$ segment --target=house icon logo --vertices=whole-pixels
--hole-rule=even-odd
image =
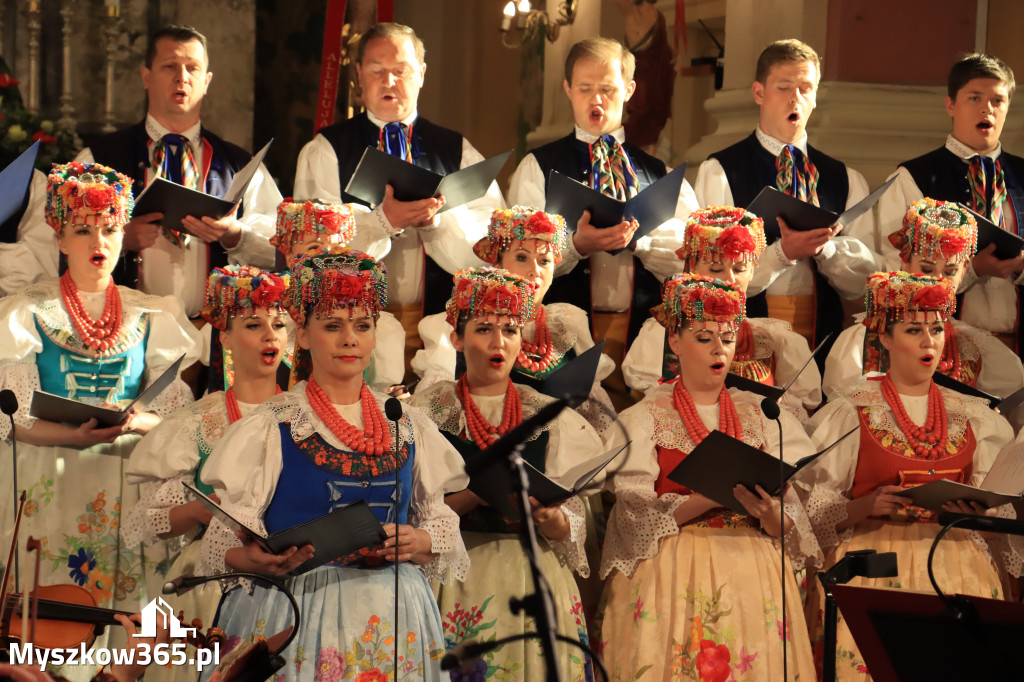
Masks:
[[[183,627],[171,608],[160,596],[150,601],[141,611],[141,632],[131,636],[136,637],[155,637],[158,629],[158,619],[162,619],[162,627],[169,629],[171,638],[185,637],[190,635],[195,636],[197,629]]]

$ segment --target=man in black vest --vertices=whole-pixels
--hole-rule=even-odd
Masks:
[[[883,256],[887,265],[899,262],[899,253],[888,240],[888,235],[899,230],[908,205],[926,196],[933,199],[959,202],[985,216],[1008,231],[1024,235],[1024,159],[1001,149],[1000,136],[1015,87],[1014,75],[1010,67],[996,57],[972,53],[958,61],[950,71],[947,84],[946,111],[952,119],[952,130],[944,146],[901,164],[896,171],[897,180],[880,201],[876,251]],[[1019,319],[1019,289],[1024,269],[1024,256],[1000,260],[994,255],[995,245],[991,244],[974,256],[959,288],[963,296],[959,314],[963,321],[993,333],[1018,352],[1022,349]]]
[[[552,169],[623,201],[667,174],[665,163],[626,142],[622,119],[624,106],[634,92],[635,57],[618,41],[600,37],[576,42],[567,56],[563,88],[572,105],[575,128],[569,135],[531,151],[520,164],[510,182],[510,203],[543,208],[546,202],[546,183]],[[595,341],[606,340],[605,351],[617,364],[616,370],[604,383],[619,409],[629,403],[620,367],[628,340],[636,337],[652,306],[660,301],[659,281],[678,270],[681,264],[674,252],[681,246],[685,227],[682,221],[697,207],[695,194],[684,179],[677,202],[675,217],[638,240],[632,250],[610,253],[628,246],[638,226],[635,220],[599,230],[589,223],[589,214],[585,212],[570,239],[545,302],[568,302],[589,312]]]
[[[820,75],[820,59],[811,47],[797,40],[780,40],[769,45],[759,56],[752,91],[760,110],[758,128],[745,139],[710,156],[700,167],[694,188],[701,206],[728,205],[746,207],[766,185],[839,214],[867,195],[869,187],[860,173],[807,144],[806,124],[814,108]],[[748,316],[783,319],[813,345],[828,333],[841,331],[844,316],[840,297],[852,299],[864,296],[867,276],[877,269],[873,252],[854,236],[837,236],[839,225],[810,231],[791,230],[780,219],[781,238],[770,244],[758,261],[748,292]],[[868,223],[867,232],[873,228],[871,212],[856,221]],[[827,352],[820,353],[822,363]]]
[[[147,116],[142,122],[100,138],[78,155],[76,161],[102,163],[132,177],[135,197],[157,176],[218,196],[226,194],[233,177],[252,157],[243,149],[215,135],[201,125],[200,110],[210,82],[206,37],[188,26],[166,26],[152,35],[141,75],[147,94]],[[158,295],[174,295],[179,299],[189,317],[196,318],[203,304],[206,280],[210,269],[230,263],[274,267],[274,248],[268,243],[275,230],[276,209],[282,198],[268,171],[261,165],[236,211],[221,219],[186,217],[180,225],[160,225],[161,213],[137,215],[125,227],[123,256],[114,274],[116,282]]]
[[[28,187],[15,188],[15,192],[25,190],[18,210],[0,225],[0,296],[15,293],[37,280],[57,277],[58,259],[59,253],[52,228],[46,223],[44,213],[47,184],[46,176],[38,170],[34,170]],[[18,154],[0,149],[0,171],[6,169],[8,165],[18,158]]]
[[[343,191],[367,147],[374,147],[438,173],[448,174],[484,159],[461,134],[435,124],[418,115],[417,104],[426,71],[424,44],[409,26],[383,22],[370,28],[360,41],[356,69],[366,111],[322,130],[299,152],[294,195],[302,199],[317,198],[325,202],[352,203],[358,228],[351,246],[384,261],[388,269],[388,310],[399,318],[407,332],[407,366],[420,342],[416,325],[424,314],[441,313],[452,289],[452,275],[460,269],[484,265],[472,252],[473,245],[486,234],[492,209],[504,207],[504,201],[495,182],[481,199],[438,213],[444,202],[443,196],[410,202],[396,201],[389,186],[381,204],[373,207]]]

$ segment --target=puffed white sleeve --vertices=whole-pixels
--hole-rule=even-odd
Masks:
[[[723,167],[717,159],[711,158],[701,163],[698,169],[698,173],[693,188],[699,207],[704,208],[714,206],[733,206],[733,196]]]
[[[979,389],[993,395],[1006,398],[1024,385],[1024,367],[1019,356],[997,338],[983,330],[972,328],[970,332],[974,343],[979,348],[981,363],[976,384]]]
[[[878,205],[878,221],[876,253],[880,255],[879,264],[880,268],[890,271],[898,270],[901,263],[899,252],[888,239],[891,234],[900,230],[909,204],[922,199],[923,195],[909,171],[904,166],[899,166],[894,173],[897,177],[895,183],[880,197]],[[960,290],[965,290],[961,285]]]
[[[550,430],[545,463],[545,474],[556,481],[575,466],[586,463],[602,454],[605,450],[603,442],[593,427],[578,413],[572,410],[562,410]],[[584,543],[587,535],[585,505],[580,496],[574,496],[559,506],[565,515],[570,527],[569,535],[563,540],[546,540],[562,558],[564,562],[584,578],[591,576]],[[592,486],[600,486],[600,481],[593,481]]]
[[[866,279],[878,269],[874,251],[871,246],[875,229],[874,211],[868,211],[825,245],[821,252],[814,256],[819,270],[843,298],[853,298],[864,295],[866,289]],[[846,208],[850,208],[868,195],[869,187],[862,174],[848,167],[848,190]],[[868,241],[863,243],[855,234],[867,235]]]
[[[13,391],[18,402],[18,409],[14,416],[15,424],[22,428],[31,429],[36,420],[28,415],[33,393],[41,387],[35,356],[43,350],[42,341],[34,319],[30,301],[24,296],[16,294],[0,298],[0,343],[0,388]],[[0,440],[6,439],[10,433],[10,420],[0,418]]]
[[[187,318],[179,300],[173,296],[161,297],[149,297],[149,303],[153,308],[150,318],[150,331],[146,346],[146,386],[155,380],[181,356],[185,356],[179,368],[177,379],[154,399],[148,409],[164,417],[194,401],[190,387],[181,379],[181,371],[198,361],[203,344],[201,335]]]
[[[607,485],[614,492],[616,499],[608,520],[599,576],[604,580],[615,569],[630,577],[639,561],[656,556],[661,538],[674,535],[680,532],[673,513],[688,497],[669,492],[658,497],[654,489],[659,469],[656,447],[653,438],[654,424],[647,405],[642,402],[622,412],[620,419],[632,442],[622,466],[610,473]],[[621,430],[613,429],[608,443],[609,447],[623,446],[626,440]]]
[[[294,195],[298,200],[317,199],[330,203],[343,203],[339,174],[339,161],[333,147],[323,135],[318,134],[301,149],[298,158],[294,183]],[[356,233],[351,246],[379,260],[389,253],[391,246],[391,237],[398,233],[390,225],[380,208],[372,210],[361,204],[351,203],[356,225]]]
[[[435,227],[418,228],[425,252],[447,272],[453,274],[466,267],[480,267],[487,265],[473,253],[473,246],[486,235],[492,211],[505,208],[505,201],[496,181],[492,181],[485,195],[461,206],[457,206],[435,216]],[[460,170],[480,162],[485,159],[464,136]]]
[[[438,381],[455,381],[455,372],[457,352],[451,342],[450,336],[454,329],[447,321],[445,312],[423,317],[418,324],[418,332],[424,345],[423,349],[417,351],[410,365],[420,379],[415,391],[424,390]]]
[[[557,303],[546,307],[551,311],[557,311],[557,313],[551,313],[551,317],[555,314],[566,319],[568,325],[575,329],[576,339],[573,345],[573,349],[577,356],[595,346],[590,327],[589,317],[585,311],[577,306],[565,303]],[[607,355],[603,354],[599,360],[595,376],[595,386],[615,370],[615,361]]]
[[[661,378],[664,359],[665,328],[652,317],[645,321],[636,337],[630,345],[622,364],[622,370],[625,382],[631,389],[646,393],[656,386]]]
[[[450,584],[455,580],[463,581],[467,574],[470,562],[459,527],[459,517],[444,501],[444,495],[464,490],[470,481],[465,473],[463,459],[449,442],[441,435],[436,426],[420,408],[405,406],[413,426],[415,449],[412,495],[409,522],[415,528],[426,531],[431,536],[431,550],[435,557],[420,568],[428,579]]]
[[[860,439],[854,434],[844,440],[830,452],[799,473],[794,479],[794,484],[800,487],[805,500],[804,504],[818,542],[825,555],[852,536],[853,527],[837,531],[837,526],[848,518],[847,505],[849,501],[859,456]],[[808,430],[815,450],[822,450],[859,425],[856,407],[845,398],[837,398],[820,409],[811,420]]]
[[[812,524],[797,487],[789,485],[782,496],[783,511],[793,524],[785,538],[786,552],[795,568],[820,568],[823,564],[824,558]],[[802,458],[815,453],[814,446],[797,417],[787,411],[782,411],[779,416],[782,427],[782,456],[786,462],[794,464]],[[766,452],[774,454],[780,452],[778,428],[773,424],[767,424],[766,429],[767,444]]]
[[[808,362],[811,357],[811,351],[805,338],[789,328],[769,329],[775,352],[775,373],[777,385],[790,385],[788,395],[792,395],[792,407],[796,408],[794,414],[801,417],[801,421],[805,421],[807,416],[816,409],[822,401],[821,385],[822,381],[819,370],[815,362]]]
[[[367,383],[374,389],[385,393],[391,385],[401,384],[404,378],[404,358],[406,335],[405,329],[393,314],[382,310],[376,324],[376,343],[368,370]]]
[[[862,313],[854,324],[840,333],[826,358],[824,375],[822,381],[822,390],[827,399],[837,391],[857,383],[862,380],[864,373],[864,345],[867,328],[859,321],[863,319]]]
[[[231,264],[253,265],[264,268],[274,268],[276,256],[276,250],[269,241],[276,231],[276,216],[277,208],[283,198],[267,168],[261,163],[245,191],[242,200],[242,213],[238,219],[243,226],[238,244],[226,250]]]
[[[54,231],[45,221],[44,210],[47,186],[46,176],[36,169],[33,173],[29,188],[28,203],[17,228],[17,239],[15,243],[0,243],[0,294],[13,294],[39,280],[57,277],[59,253]]]
[[[230,515],[248,527],[260,533],[266,533],[263,516],[273,497],[282,468],[281,442],[277,419],[270,410],[259,409],[234,423],[215,447],[202,470],[201,479],[212,487],[221,501],[220,505]],[[227,550],[243,545],[234,532],[214,517],[203,537],[199,567],[200,575],[213,575],[231,571],[225,562]]]

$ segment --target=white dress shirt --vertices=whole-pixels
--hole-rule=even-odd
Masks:
[[[160,296],[173,295],[181,301],[188,317],[197,317],[204,303],[205,287],[210,269],[207,244],[194,236],[189,237],[184,247],[175,246],[161,233],[155,245],[142,251],[139,273],[139,288],[144,292]],[[268,239],[275,234],[277,205],[282,201],[282,196],[267,169],[261,164],[243,195],[241,210],[244,214],[237,217],[243,227],[240,240],[233,248],[226,249],[229,263],[251,265],[263,268],[273,268],[275,261],[275,250]],[[181,134],[189,140],[198,170],[204,167],[204,152],[200,132],[201,123],[198,123]],[[147,115],[146,130],[152,140],[157,143],[169,132],[151,116]],[[152,163],[156,144],[151,144],[149,151],[150,165],[146,174],[146,186],[156,179],[158,170]],[[85,148],[76,157],[76,161],[90,163],[95,161],[90,148]]]
[[[844,228],[844,232],[827,242],[821,252],[814,257],[818,269],[827,279],[833,288],[844,298],[854,298],[865,294],[867,277],[877,269],[872,250],[853,235],[873,232],[874,222],[871,211]],[[814,294],[813,270],[808,260],[792,261],[785,256],[781,246],[781,240],[775,240],[760,257],[747,293],[750,297],[766,291],[769,295],[792,296],[805,296]],[[734,205],[733,195],[723,167],[717,159],[711,158],[701,164],[695,184],[695,190],[701,207]],[[862,174],[847,166],[849,188],[845,208],[850,208],[869,194],[867,183]],[[757,128],[756,137],[762,147],[777,157],[787,145]],[[807,135],[794,144],[807,155]]]
[[[674,253],[681,246],[685,230],[685,219],[698,207],[696,195],[685,178],[681,184],[674,217],[637,240],[633,253],[627,250],[617,254],[601,252],[583,256],[575,248],[571,237],[563,254],[563,260],[556,269],[556,276],[569,272],[582,260],[588,260],[591,273],[592,306],[596,312],[628,312],[632,299],[633,277],[633,255],[637,256],[646,268],[661,281],[672,274],[683,271],[683,264]],[[530,152],[520,163],[510,181],[509,203],[543,209],[546,202],[546,178],[535,156]],[[575,135],[578,140],[590,144],[599,139],[576,126]],[[611,133],[621,145],[626,136],[622,127]]]
[[[989,332],[1006,334],[1015,332],[1017,320],[1017,298],[1016,285],[1024,284],[1024,274],[1014,279],[989,276],[979,278],[970,263],[957,292],[965,294],[961,317],[962,321]],[[909,171],[901,165],[895,172],[897,179],[879,201],[879,228],[875,237],[877,241],[875,248],[880,256],[879,263],[889,269],[899,269],[901,261],[899,253],[887,239],[890,234],[900,229],[908,206],[924,197]],[[968,171],[967,165],[976,152],[949,135],[944,147],[964,161],[966,175]],[[1016,231],[1015,215],[1007,202],[1004,206],[1004,229]],[[1001,145],[989,156],[995,160],[1001,154]]]
[[[9,244],[0,242],[0,295],[15,294],[36,281],[57,277],[58,272],[59,252],[54,231],[45,221],[45,205],[47,190],[47,178],[42,172],[35,170],[30,183],[28,203],[17,228],[17,242]]]
[[[395,304],[417,304],[423,301],[423,251],[452,276],[461,269],[486,265],[473,254],[473,245],[485,236],[492,211],[506,205],[496,182],[492,182],[486,194],[478,199],[435,215],[433,226],[398,229],[391,224],[380,205],[371,209],[359,204],[352,204],[357,226],[352,247],[365,252],[377,260],[383,259],[388,269],[388,302]],[[328,203],[343,203],[339,174],[339,161],[333,147],[323,135],[317,134],[299,153],[294,186],[295,197],[305,199],[316,198]],[[463,137],[460,169],[484,160],[483,156]],[[388,123],[367,112],[368,119],[379,128]],[[411,127],[419,114],[415,112],[401,122]]]

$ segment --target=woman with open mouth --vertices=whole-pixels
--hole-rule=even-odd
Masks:
[[[782,404],[804,423],[822,401],[820,386],[821,378],[816,364],[807,362],[810,352],[806,339],[792,330],[788,322],[770,318],[745,318],[737,329],[734,357],[728,371],[748,379],[772,386],[792,385],[782,399]],[[687,272],[721,280],[746,292],[753,276],[757,260],[767,247],[762,219],[740,208],[726,206],[701,209],[692,213],[687,220],[683,244],[676,252]],[[623,372],[627,385],[645,394],[662,381],[669,381],[679,374],[679,359],[670,349],[665,328],[653,319],[648,319],[631,345],[623,362]]]
[[[681,360],[677,380],[652,388],[641,402],[620,415],[632,441],[630,455],[611,481],[617,501],[610,514],[601,567],[601,577],[607,577],[601,639],[608,668],[623,671],[618,679],[631,679],[632,672],[647,667],[644,680],[707,679],[767,680],[779,678],[783,668],[782,637],[788,638],[789,679],[814,679],[813,662],[794,573],[795,569],[820,565],[820,553],[807,518],[794,491],[787,489],[782,499],[738,484],[732,491],[748,512],[740,515],[666,477],[714,429],[770,453],[780,453],[779,429],[762,415],[759,395],[725,388],[725,376],[735,354],[737,330],[745,315],[745,296],[741,288],[696,275],[678,274],[664,281],[662,303],[651,311],[665,328],[672,350]],[[794,461],[813,452],[811,444],[798,419],[783,409],[781,416],[785,460]],[[787,570],[781,571],[779,537],[786,532]],[[783,628],[783,580],[789,596]],[[786,514],[785,529],[780,526],[783,506]]]
[[[576,357],[594,346],[588,313],[576,306],[565,303],[544,305],[543,300],[551,285],[556,267],[561,261],[567,238],[566,226],[563,217],[522,205],[506,209],[494,209],[487,234],[474,245],[474,252],[483,261],[524,278],[533,286],[537,315],[522,328],[522,348],[517,356],[512,375],[513,381],[539,388],[541,383]],[[444,313],[425,317],[418,327],[425,346],[413,359],[412,368],[421,378],[419,389],[424,390],[438,380],[456,380],[456,352],[449,340],[453,330]],[[614,419],[614,411],[607,393],[599,383],[614,371],[614,360],[602,354],[588,398],[577,409],[602,436]]]
[[[17,483],[27,490],[27,506],[20,537],[44,538],[49,558],[42,562],[41,584],[66,582],[69,577],[92,594],[101,606],[134,612],[160,591],[156,580],[147,586],[146,578],[156,576],[155,565],[167,556],[163,546],[144,553],[123,534],[123,522],[138,500],[137,486],[123,484],[123,463],[142,434],[149,432],[168,414],[192,402],[191,392],[179,376],[143,411],[132,410],[121,424],[101,427],[94,417],[80,426],[37,419],[29,414],[35,390],[82,402],[125,406],[184,354],[183,368],[199,357],[198,335],[175,299],[151,296],[114,284],[111,274],[121,254],[123,228],[132,214],[131,180],[110,168],[95,164],[72,163],[53,167],[48,179],[46,217],[68,266],[60,279],[35,284],[0,301],[0,389],[10,389],[17,395],[14,436],[18,441]],[[13,525],[12,496],[0,494],[0,545],[9,546]],[[12,481],[11,457],[0,457],[0,481]],[[82,666],[68,666],[64,671],[74,679],[93,674]],[[104,635],[96,641],[96,647],[117,646]],[[0,437],[6,439],[10,428],[6,418],[0,424]]]
[[[169,416],[140,442],[133,452],[126,468],[127,482],[144,485],[142,498],[129,516],[125,528],[126,545],[151,547],[166,540],[172,552],[180,552],[164,578],[169,579],[196,572],[202,543],[194,541],[210,520],[210,514],[199,501],[186,498],[183,482],[194,486],[209,495],[214,491],[199,479],[204,463],[229,426],[278,393],[277,370],[287,350],[289,319],[280,302],[288,284],[288,275],[280,276],[253,267],[231,265],[213,270],[208,279],[202,315],[219,336],[217,346],[229,360],[210,363],[227,373],[227,390],[218,390]],[[178,597],[174,605],[185,612],[187,622],[199,618],[205,627],[211,626],[221,594],[215,583],[208,583]],[[159,680],[195,680],[195,671],[185,666],[155,668],[147,674]]]
[[[440,381],[415,393],[411,404],[425,408],[448,440],[468,459],[486,448],[553,400],[529,387],[509,380],[522,346],[522,327],[534,317],[534,288],[523,278],[497,268],[466,269],[456,274],[453,294],[447,305],[447,321],[453,330],[449,339],[453,347],[465,355],[466,371],[457,381]],[[464,583],[441,587],[437,596],[445,624],[446,646],[450,649],[466,639],[487,640],[537,631],[532,618],[512,614],[507,607],[509,597],[521,597],[534,591],[529,570],[514,524],[470,490],[447,496],[446,501],[460,515],[463,537],[471,559],[471,569]],[[583,502],[577,496],[556,507],[545,508],[535,501],[531,514],[541,537],[539,563],[553,595],[560,634],[587,643],[586,624],[573,571],[585,577],[590,574],[583,543],[586,533]],[[565,410],[535,437],[525,443],[523,459],[555,480],[570,468],[598,456],[605,450],[594,429],[575,411]],[[546,680],[544,661],[538,641],[512,642],[485,655],[474,679]],[[563,681],[593,679],[589,661],[580,650],[560,642],[557,647],[557,660]]]
[[[931,379],[942,361],[947,323],[955,306],[955,282],[901,272],[876,273],[869,278],[864,325],[877,335],[888,356],[888,371],[878,380],[863,381],[839,391],[811,420],[815,445],[826,446],[857,426],[861,437],[847,439],[801,474],[799,484],[808,490],[807,509],[830,567],[847,552],[864,549],[898,553],[899,577],[894,579],[854,579],[851,584],[933,592],[927,573],[928,553],[939,529],[933,513],[911,505],[903,490],[935,480],[948,479],[977,486],[984,479],[1000,449],[1014,438],[1008,421],[990,409],[986,401],[939,387]],[[953,528],[938,547],[933,564],[937,582],[945,593],[997,598],[1005,594],[995,560],[1015,575],[1020,572],[1021,557],[988,544],[980,534]],[[871,677],[844,621],[839,627],[837,675],[840,680],[865,680]],[[947,503],[943,509],[954,512],[1014,517],[1011,506],[986,509],[961,500]],[[817,600],[811,598],[808,609],[818,614],[824,599],[816,580]],[[814,622],[811,637],[821,637],[821,622]]]
[[[200,572],[209,575],[233,570],[280,577],[297,599],[303,618],[296,637],[281,654],[287,665],[277,674],[287,680],[339,679],[344,675],[380,679],[440,680],[444,633],[428,580],[447,581],[464,578],[468,564],[455,513],[444,503],[444,494],[466,488],[461,458],[423,414],[410,408],[394,423],[384,418],[385,394],[370,390],[363,376],[374,348],[377,316],[388,300],[385,267],[360,251],[335,254],[310,253],[294,258],[283,305],[297,325],[296,343],[311,355],[310,378],[263,403],[228,429],[203,467],[200,479],[216,493],[228,514],[262,534],[282,531],[364,500],[385,529],[385,542],[293,576],[287,575],[313,557],[313,546],[294,546],[277,555],[264,552],[256,543],[242,541],[215,517],[202,540]],[[221,600],[217,625],[226,632],[229,645],[275,634],[294,624],[288,600],[278,589],[236,578]],[[392,656],[397,635],[399,661]],[[396,623],[396,570],[399,608]]]
[[[955,290],[959,289],[970,261],[977,251],[978,226],[974,217],[957,203],[925,198],[908,206],[901,229],[889,236],[889,242],[899,251],[900,271],[950,279]],[[954,318],[945,321],[943,350],[936,371],[995,396],[1006,397],[1024,385],[1024,368],[1019,357],[990,333]],[[889,365],[888,354],[878,335],[862,324],[855,324],[841,334],[832,348],[826,361],[823,388],[826,393],[853,385],[869,374],[886,372]],[[859,314],[856,319],[859,323],[865,317]]]

